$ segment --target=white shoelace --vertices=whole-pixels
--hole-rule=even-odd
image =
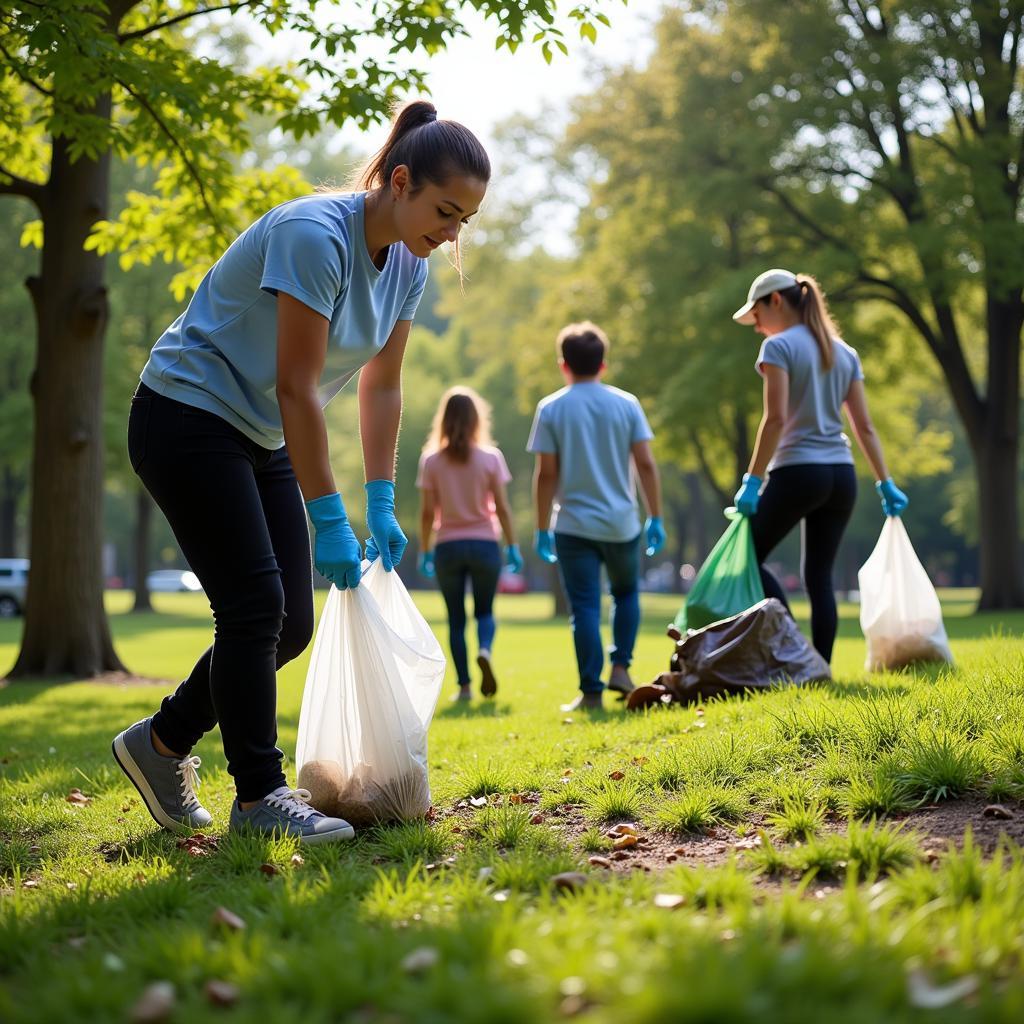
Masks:
[[[198,768],[202,765],[200,757],[193,755],[178,762],[176,772],[181,778],[181,797],[183,806],[187,808],[199,802],[195,791],[199,786]]]
[[[270,805],[280,809],[300,821],[304,821],[310,817],[319,813],[308,803],[312,794],[306,789],[286,790],[282,792],[272,793],[265,797],[265,801]]]

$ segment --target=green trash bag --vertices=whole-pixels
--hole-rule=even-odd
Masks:
[[[730,524],[698,572],[685,603],[676,616],[675,625],[681,632],[691,629],[699,629],[711,623],[742,612],[765,598],[754,549],[749,519],[730,508],[725,512]]]

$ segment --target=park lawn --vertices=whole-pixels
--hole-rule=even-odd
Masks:
[[[587,1021],[1018,1021],[1024,1018],[1024,854],[979,813],[987,799],[999,800],[1016,816],[1004,826],[1018,837],[1024,812],[1024,616],[970,616],[968,600],[945,594],[956,669],[868,677],[854,608],[845,606],[831,685],[686,708],[564,716],[556,705],[575,693],[568,626],[549,618],[549,597],[499,598],[499,694],[494,702],[452,706],[450,675],[430,734],[434,820],[362,832],[351,845],[297,851],[291,843],[225,835],[231,789],[216,735],[201,742],[203,801],[215,816],[216,846],[195,857],[155,826],[109,755],[112,734],[155,708],[164,686],[15,684],[0,692],[0,1021],[122,1021],[148,984],[167,980],[176,990],[176,1021],[527,1022],[577,1018]],[[159,614],[127,615],[127,594],[109,595],[118,650],[133,672],[178,680],[209,639],[209,614],[202,596],[156,595]],[[633,674],[641,682],[664,670],[671,647],[663,628],[677,610],[672,596],[643,595],[645,619]],[[293,753],[306,657],[280,674],[280,746]],[[607,868],[588,864],[590,855],[609,856],[608,827],[634,822],[648,847]],[[951,845],[924,825],[945,807],[986,831]],[[0,621],[0,665],[13,664],[20,624]],[[214,1007],[203,987],[213,979],[238,987],[234,1007]],[[445,628],[440,602],[433,593],[416,597],[439,634]],[[217,907],[232,909],[248,926],[232,932],[210,922]],[[555,887],[553,875],[583,871],[587,883],[569,892]],[[79,808],[64,798],[76,786],[92,800]]]

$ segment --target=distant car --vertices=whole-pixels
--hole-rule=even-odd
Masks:
[[[498,593],[511,594],[521,594],[527,592],[527,583],[525,577],[522,573],[517,574],[507,570],[503,570],[500,574],[497,589]]]
[[[0,618],[12,618],[22,613],[24,609],[30,563],[28,559],[0,559]]]
[[[148,574],[146,578],[147,588],[154,592],[201,592],[203,588],[197,576],[189,570],[156,570]]]

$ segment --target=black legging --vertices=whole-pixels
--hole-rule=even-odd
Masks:
[[[276,669],[301,654],[310,641],[314,621],[309,537],[302,497],[286,451],[261,448],[220,417],[161,396],[142,384],[132,402],[128,431],[128,450],[132,466],[165,515],[187,561],[203,585],[214,615],[214,641],[175,693],[165,698],[152,723],[157,736],[176,753],[186,754],[202,735],[219,723],[229,770],[241,801],[257,800],[285,783],[281,752],[276,746]]]
[[[778,598],[788,607],[788,602],[780,583],[763,564],[774,549],[796,525],[802,521],[802,559],[801,572],[810,602],[812,643],[826,661],[830,661],[837,629],[838,617],[832,581],[833,566],[841,539],[854,507],[857,487],[854,466],[847,464],[806,464],[780,467],[771,471],[755,515],[751,520],[752,536],[766,596]]]

